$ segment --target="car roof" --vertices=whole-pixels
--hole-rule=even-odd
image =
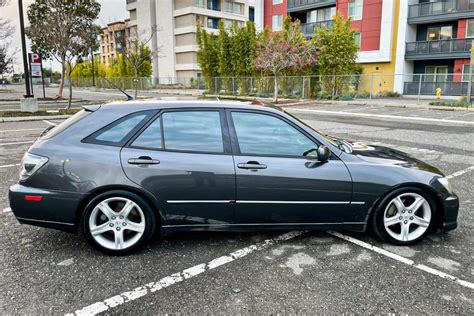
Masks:
[[[175,101],[145,100],[136,100],[132,101],[124,101],[107,103],[101,106],[101,109],[125,109],[129,110],[131,109],[139,111],[143,110],[181,108],[183,109],[188,108],[214,108],[221,109],[225,108],[234,109],[254,109],[277,113],[281,113],[281,110],[275,109],[267,106],[255,105],[249,102],[229,101],[203,101],[187,100]]]

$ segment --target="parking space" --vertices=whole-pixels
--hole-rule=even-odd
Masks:
[[[351,115],[291,110],[296,115],[323,132],[368,143],[391,146],[436,166],[452,177],[451,182],[461,201],[458,229],[448,233],[434,233],[417,246],[397,247],[382,243],[370,234],[314,232],[302,232],[262,234],[210,233],[176,234],[162,241],[157,235],[143,251],[127,257],[108,257],[90,248],[83,237],[19,224],[8,209],[7,190],[18,178],[18,165],[24,152],[42,130],[49,125],[45,122],[0,123],[0,256],[2,291],[0,295],[0,314],[89,313],[220,313],[348,313],[455,313],[470,314],[474,309],[474,214],[474,168],[474,125],[446,122],[455,112],[386,108],[374,110],[357,106],[335,107],[318,106],[305,109],[401,116],[401,118],[362,117]],[[465,112],[454,120],[474,121],[474,116]],[[406,117],[435,118],[440,121],[402,120]]]

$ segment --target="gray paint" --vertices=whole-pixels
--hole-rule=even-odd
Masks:
[[[443,174],[437,169],[398,151],[383,147],[373,147],[369,150],[357,150],[350,154],[345,153],[312,129],[300,123],[289,115],[274,109],[241,104],[210,102],[142,102],[113,103],[94,108],[95,112],[51,138],[38,140],[28,151],[49,158],[49,162],[27,180],[10,188],[10,205],[16,217],[23,223],[71,231],[77,230],[77,222],[85,202],[97,192],[117,188],[136,191],[148,198],[160,216],[165,233],[181,230],[240,230],[335,229],[365,230],[370,211],[376,201],[392,189],[405,185],[415,185],[424,188],[436,196],[443,209],[443,217],[440,222],[446,230],[455,228],[459,203],[456,196],[452,196],[435,180]],[[282,117],[312,138],[315,143],[324,145],[330,149],[332,156],[327,162],[320,162],[313,158],[296,158],[243,156],[229,147],[225,154],[211,154],[174,152],[99,145],[80,142],[86,137],[101,128],[128,114],[143,110],[186,109],[210,108],[259,111]],[[155,165],[130,165],[127,159],[149,156],[161,162]],[[237,168],[237,164],[253,160],[268,165],[267,169],[251,170]],[[24,195],[41,195],[45,198],[40,202],[28,202],[23,200]],[[232,139],[232,133],[224,132]]]

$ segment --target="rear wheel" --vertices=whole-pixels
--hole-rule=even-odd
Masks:
[[[432,198],[424,191],[418,188],[411,187],[397,189],[389,194],[382,200],[374,211],[372,222],[375,233],[383,240],[388,241],[397,245],[409,245],[417,243],[426,237],[434,225],[436,212],[436,206]]]
[[[93,199],[88,205],[83,215],[82,223],[84,234],[88,242],[101,251],[108,254],[115,255],[121,255],[128,254],[136,250],[149,240],[153,233],[155,228],[155,214],[147,202],[136,194],[125,191],[112,191],[101,194]]]

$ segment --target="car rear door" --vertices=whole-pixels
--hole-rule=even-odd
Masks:
[[[200,109],[170,110],[165,110],[155,119],[142,129],[141,133],[133,139],[121,150],[121,160],[126,176],[154,195],[157,199],[165,214],[168,225],[173,226],[192,225],[196,226],[221,225],[232,222],[234,213],[235,187],[235,173],[228,132],[225,127],[224,111],[217,109]]]
[[[281,115],[261,111],[227,110],[235,162],[237,190],[235,224],[249,224],[254,223],[282,225],[304,223],[308,224],[329,223],[337,223],[351,219],[350,205],[352,185],[350,175],[344,163],[333,155],[327,162],[320,162],[313,158],[302,156],[305,152],[319,145],[302,130]]]

